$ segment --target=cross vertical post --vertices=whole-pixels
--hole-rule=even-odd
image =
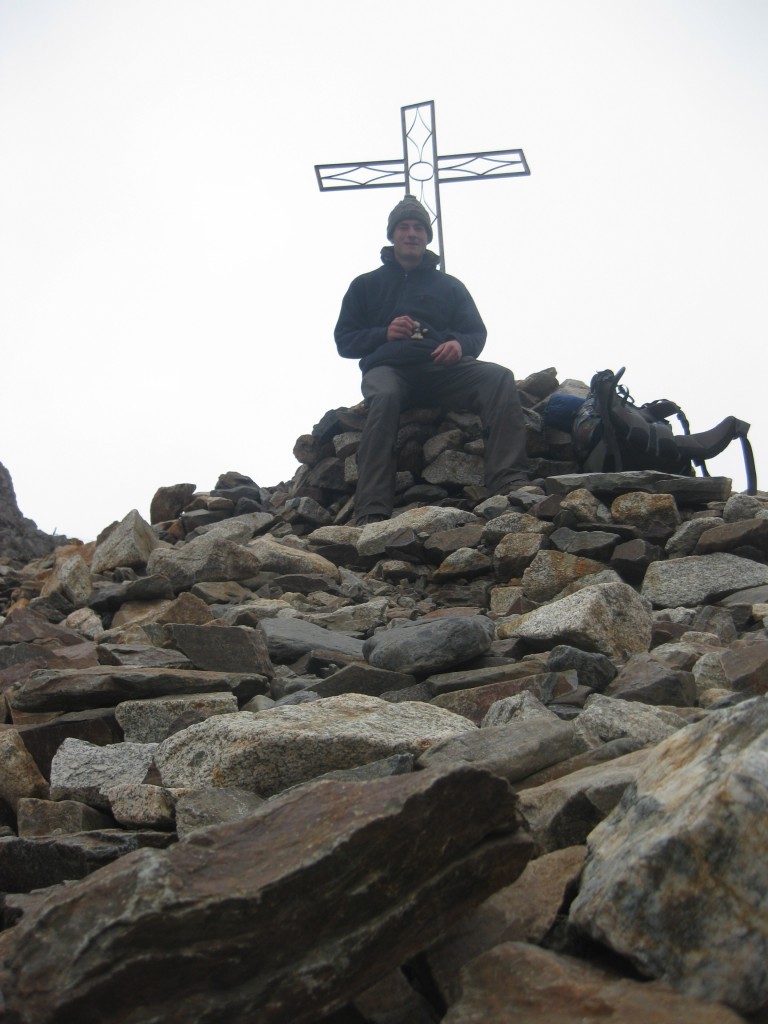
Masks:
[[[401,107],[403,159],[339,164],[314,165],[320,191],[352,189],[399,187],[417,198],[427,210],[436,233],[441,270],[445,271],[445,260],[439,187],[441,183],[496,177],[529,176],[531,171],[521,149],[488,151],[440,156],[437,149],[434,107],[434,100]]]
[[[425,103],[401,107],[401,117],[405,179],[405,191],[419,200],[429,213],[437,238],[441,269],[445,270],[439,185],[437,169],[438,162],[433,100]]]

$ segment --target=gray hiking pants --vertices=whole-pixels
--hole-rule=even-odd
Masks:
[[[478,413],[485,429],[485,484],[491,494],[507,492],[528,479],[528,464],[525,441],[525,422],[513,375],[509,368],[464,356],[459,363],[449,366],[430,364],[417,368],[374,367],[363,375],[361,389],[369,410],[358,453],[358,480],[355,507],[356,517],[378,514],[389,516],[393,509],[396,468],[395,446],[401,411],[409,407],[436,406],[453,410],[470,410]]]

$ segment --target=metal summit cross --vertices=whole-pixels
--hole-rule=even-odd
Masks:
[[[445,270],[439,186],[448,182],[529,175],[530,171],[522,149],[502,150],[442,156],[438,156],[435,127],[434,100],[401,107],[403,159],[339,164],[314,165],[321,191],[352,189],[396,187],[404,188],[406,193],[415,195],[428,211],[437,237],[441,269]]]

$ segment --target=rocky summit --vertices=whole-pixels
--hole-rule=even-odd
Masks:
[[[139,1024],[241,1022],[260,1024],[558,1024],[562,1021],[719,1024],[768,1021],[768,875],[768,495],[732,493],[731,480],[640,472],[579,474],[568,435],[542,427],[539,404],[555,391],[583,395],[585,386],[545,370],[520,383],[537,483],[506,495],[482,489],[483,430],[471,414],[419,408],[401,417],[396,510],[389,521],[352,526],[357,451],[365,408],[335,408],[295,444],[300,467],[291,481],[267,488],[239,472],[224,472],[209,492],[189,482],[160,485],[148,511],[132,510],[89,543],[47,537],[18,512],[8,471],[0,474],[0,1014],[12,1024]]]

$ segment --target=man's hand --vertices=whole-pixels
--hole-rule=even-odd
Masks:
[[[399,340],[409,340],[417,326],[416,321],[406,314],[395,318],[387,329],[386,337],[388,341]]]
[[[451,339],[440,344],[431,352],[431,356],[436,364],[449,365],[455,364],[461,360],[463,354],[460,343],[456,339]]]

